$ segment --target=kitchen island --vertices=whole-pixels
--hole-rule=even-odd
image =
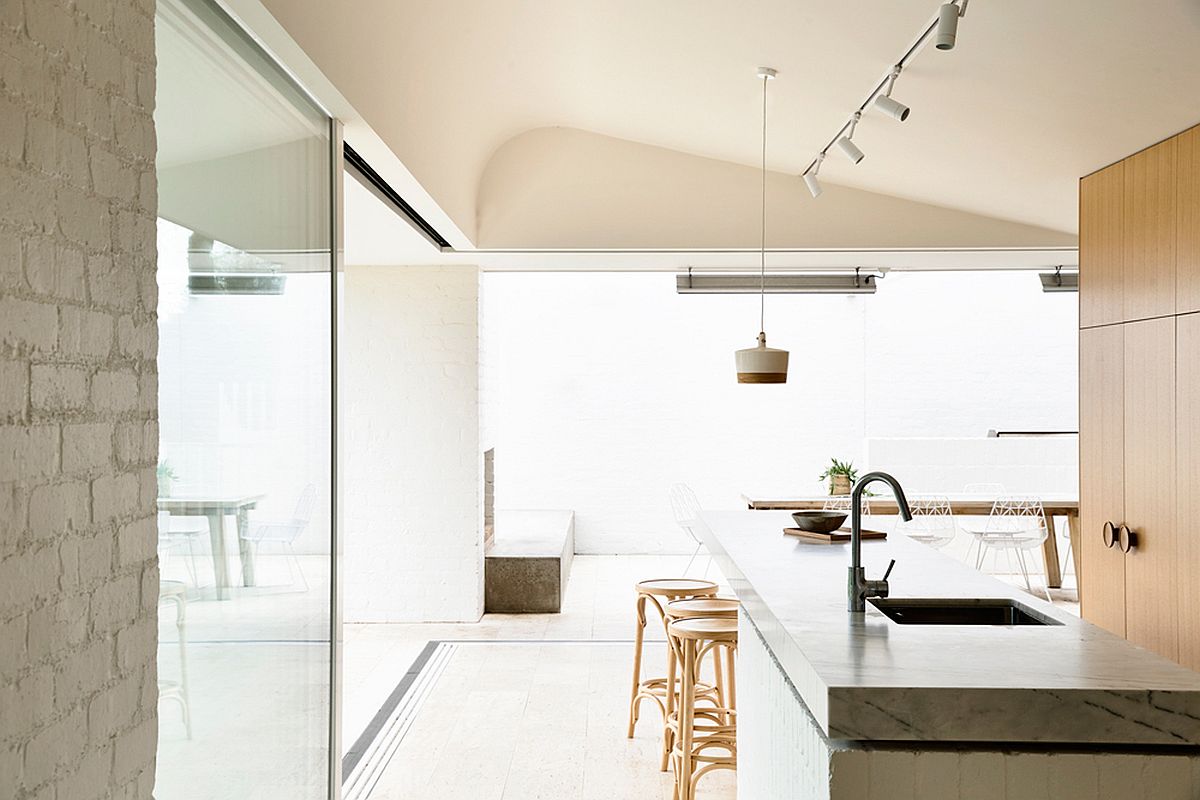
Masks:
[[[867,577],[881,577],[891,558],[897,561],[891,580],[892,598],[1011,598],[1053,624],[1018,626],[900,625],[869,604],[864,615],[846,611],[847,545],[810,544],[781,533],[792,522],[786,512],[703,512],[698,529],[743,605],[739,643],[739,796],[749,798],[922,798],[1021,798],[1200,798],[1200,676],[903,536],[862,543]]]

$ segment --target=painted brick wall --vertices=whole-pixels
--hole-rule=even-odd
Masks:
[[[479,430],[479,338],[478,315],[479,275],[477,269],[476,268],[347,267],[345,279],[345,330],[342,344],[345,488],[344,619],[348,622],[420,621],[476,621],[482,613],[482,461]]]
[[[156,537],[154,512],[157,427],[155,237],[156,182],[155,177],[153,0],[1,0],[0,5],[0,796],[17,800],[36,798],[151,797],[156,734]]]

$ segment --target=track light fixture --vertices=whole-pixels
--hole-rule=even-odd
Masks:
[[[954,2],[946,2],[939,9],[936,30],[935,47],[939,50],[947,51],[955,48],[958,20],[965,13],[968,0],[959,0],[958,5]]]
[[[893,70],[885,93],[877,96],[875,100],[875,107],[888,116],[898,121],[902,122],[906,120],[910,112],[909,107],[895,100],[891,96],[894,85],[901,72],[901,67],[897,65]]]
[[[813,166],[803,174],[804,181],[810,193],[814,199],[820,196],[823,190],[822,186],[818,178],[818,173],[821,165],[825,157],[825,153],[821,152]]]
[[[861,162],[865,156],[863,152],[852,140],[856,127],[861,118],[861,111],[855,113],[853,119],[850,124],[848,132],[837,140],[836,144],[846,157],[850,159],[852,163],[857,164]]]
[[[968,0],[948,0],[940,5],[937,12],[907,51],[894,64],[893,68],[872,90],[850,119],[844,124],[801,174],[810,193],[815,199],[823,192],[817,176],[820,165],[830,148],[836,145],[855,165],[863,160],[865,154],[852,140],[856,127],[866,109],[872,104],[882,113],[898,121],[905,122],[910,112],[909,107],[891,97],[895,83],[901,72],[930,39],[934,39],[935,47],[940,50],[953,49],[956,41],[958,18],[965,16]]]

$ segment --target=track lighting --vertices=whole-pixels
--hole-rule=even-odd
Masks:
[[[856,164],[861,162],[865,156],[862,150],[856,146],[848,136],[842,136],[836,143],[839,148],[852,162]]]
[[[856,112],[847,133],[839,138],[836,143],[839,149],[855,164],[860,163],[866,155],[863,152],[852,140],[856,127],[861,117],[861,112]]]
[[[886,95],[881,95],[876,98],[875,105],[881,111],[892,118],[902,122],[906,120],[910,112],[910,108],[903,104]]]
[[[875,85],[857,109],[851,122],[842,126],[801,174],[809,191],[815,199],[823,192],[817,175],[821,161],[834,144],[855,164],[860,163],[866,154],[852,141],[856,126],[863,112],[873,104],[881,113],[901,122],[906,120],[910,112],[910,108],[892,97],[892,90],[901,72],[932,38],[938,50],[950,50],[955,46],[958,18],[965,16],[969,0],[943,0],[936,13],[906,52],[895,63],[891,71]]]
[[[892,98],[891,94],[896,81],[900,74],[901,66],[896,66],[893,71],[888,83],[886,92],[877,96],[875,100],[875,105],[880,111],[898,121],[902,122],[906,120],[910,112],[909,107]]]
[[[937,25],[936,29],[935,46],[938,50],[951,50],[955,47],[958,21],[959,17],[965,10],[965,2],[963,9],[952,2],[947,2],[939,8]]]
[[[817,165],[803,175],[804,182],[813,198],[817,198],[822,194],[823,188],[818,178],[817,174],[821,160],[823,160],[823,154],[818,161]]]

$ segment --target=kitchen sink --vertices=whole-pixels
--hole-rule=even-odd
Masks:
[[[1061,625],[1062,623],[1042,613],[1015,601],[1002,598],[873,598],[868,601],[896,623],[910,625],[945,625],[1000,626]]]

